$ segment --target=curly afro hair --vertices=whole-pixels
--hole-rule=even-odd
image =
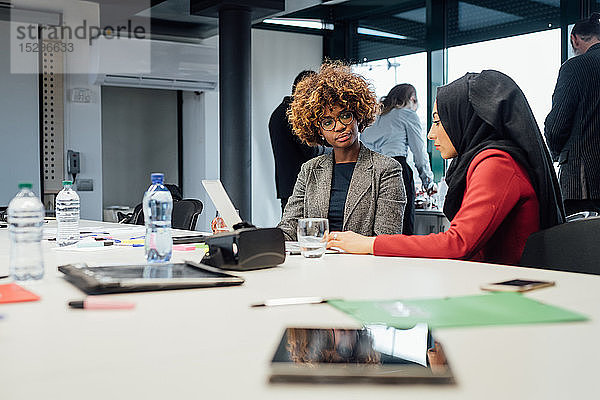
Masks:
[[[339,62],[326,62],[321,67],[319,72],[305,78],[297,84],[290,109],[287,112],[288,118],[295,134],[304,142],[313,146],[327,144],[320,132],[319,121],[327,110],[332,108],[336,105],[353,112],[358,124],[359,133],[373,122],[380,108],[371,85],[360,75],[352,72],[349,66]]]

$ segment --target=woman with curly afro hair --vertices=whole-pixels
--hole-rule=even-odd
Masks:
[[[341,231],[352,231],[365,235],[401,233],[406,198],[402,181],[400,164],[392,158],[376,153],[366,148],[359,140],[359,133],[374,121],[379,108],[375,95],[363,77],[351,71],[350,67],[336,62],[323,64],[318,73],[307,77],[298,83],[287,115],[295,133],[304,143],[315,146],[321,144],[331,146],[333,151],[310,160],[302,165],[292,195],[289,199],[279,226],[283,231],[287,240],[297,240],[297,222],[299,218],[320,217],[329,219],[330,230]]]

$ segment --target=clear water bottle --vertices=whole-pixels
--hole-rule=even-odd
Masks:
[[[151,263],[156,262],[166,262],[170,260],[172,252],[171,219],[173,204],[171,193],[163,184],[164,174],[160,173],[152,173],[151,178],[152,184],[144,195],[143,204],[146,231],[145,240],[145,251],[147,262]]]
[[[63,188],[58,194],[56,198],[56,204],[55,208],[56,212],[57,228],[57,244],[60,246],[65,246],[77,243],[80,239],[79,223],[80,217],[80,200],[78,194],[72,188],[72,181],[63,181]]]
[[[9,268],[11,276],[17,281],[42,279],[44,272],[42,243],[44,216],[44,207],[40,200],[32,191],[32,183],[19,183],[20,192],[10,201],[8,208],[9,238],[10,236],[10,255]]]

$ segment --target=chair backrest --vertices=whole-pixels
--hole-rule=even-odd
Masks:
[[[598,242],[600,238],[600,217],[593,217],[565,223],[533,234],[528,238],[522,257],[520,265],[529,267],[594,274],[600,275],[600,246]]]
[[[144,225],[143,203],[139,203],[141,204],[136,205],[133,212],[127,215],[123,215],[119,216],[119,222],[122,223],[129,224]],[[182,200],[181,190],[178,185],[172,184],[164,184],[165,187],[170,191],[174,204]],[[200,203],[198,214],[202,211],[203,206],[201,202]],[[177,228],[180,229],[190,229],[188,228]],[[196,201],[200,200],[193,200]]]
[[[203,209],[203,204],[200,200],[194,199],[184,199],[173,203],[172,220],[172,227],[176,229],[195,230],[197,221]]]
[[[582,219],[599,216],[599,213],[594,211],[582,211],[577,213],[570,215],[566,217],[566,222],[573,222]]]

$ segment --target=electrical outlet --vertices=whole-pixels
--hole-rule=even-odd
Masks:
[[[68,150],[67,157],[68,161],[68,165],[67,172],[70,174],[76,174],[80,173],[80,154],[81,153],[70,150]]]
[[[81,192],[84,191],[93,191],[93,179],[77,179],[76,182],[77,191]]]

